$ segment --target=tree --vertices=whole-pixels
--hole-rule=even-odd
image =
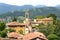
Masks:
[[[59,37],[58,36],[54,34],[51,34],[47,36],[48,40],[59,40]]]
[[[36,16],[35,19],[39,19],[46,18],[44,16]]]
[[[46,17],[52,17],[55,21],[57,18],[58,17],[54,14],[50,14]]]
[[[23,34],[23,30],[21,28],[19,31],[20,34]]]
[[[6,26],[4,22],[0,22],[0,31],[3,31],[4,30]]]
[[[43,23],[40,23],[38,27],[38,28],[42,29],[46,27],[45,26]]]
[[[24,21],[20,19],[19,22],[22,23]]]
[[[56,26],[54,31],[56,31],[54,33],[60,37],[60,19],[57,19],[55,25]]]
[[[54,33],[55,28],[53,24],[48,23],[48,25],[44,26],[46,25],[41,24],[38,26],[39,30],[38,31],[43,33],[47,36],[50,34]]]
[[[50,18],[48,17],[52,17],[53,19],[53,24],[55,24],[57,17],[55,14],[50,14],[46,17]]]
[[[46,28],[46,29],[49,35],[50,34],[54,33],[55,28],[53,24],[48,24]]]
[[[0,37],[7,37],[7,34],[8,30],[6,29],[2,30],[4,31],[0,31]]]
[[[17,18],[15,16],[12,21],[17,21]]]
[[[6,37],[7,36],[7,32],[5,31],[1,31],[1,35],[0,33],[1,37]]]
[[[39,28],[38,32],[42,32],[43,33],[47,36],[48,34],[46,28],[46,27],[42,22],[40,25],[39,23],[38,30]]]

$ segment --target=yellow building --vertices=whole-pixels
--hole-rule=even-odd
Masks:
[[[53,18],[49,17],[51,18],[46,18],[38,19],[34,19],[34,22],[40,23],[44,23],[42,24],[47,25],[49,23],[53,23]]]
[[[9,28],[7,29],[12,29],[16,31],[17,32],[19,32],[19,30],[23,30],[23,35],[25,32],[25,28],[26,28],[24,23],[20,23],[15,21],[14,22],[10,22],[5,25]]]

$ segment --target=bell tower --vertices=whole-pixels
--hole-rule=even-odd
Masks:
[[[29,12],[27,10],[25,13],[25,20],[28,19],[29,19]]]
[[[28,28],[30,22],[29,18],[29,14],[27,10],[25,13],[25,23]]]
[[[25,18],[24,22],[26,25],[26,34],[30,32],[31,32],[32,29],[30,24],[29,13],[27,10],[25,13]]]

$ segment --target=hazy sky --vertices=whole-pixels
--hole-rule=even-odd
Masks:
[[[60,4],[60,0],[0,0],[0,3],[5,3],[13,5],[20,5],[18,6],[24,5],[28,5],[28,4],[36,6],[34,5],[43,5],[50,6],[54,6]]]

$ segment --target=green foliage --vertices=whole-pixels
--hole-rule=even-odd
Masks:
[[[7,33],[3,31],[1,33],[1,37],[6,37],[7,35]]]
[[[47,26],[46,26],[43,24],[41,24],[38,26],[39,30],[37,31],[44,33],[46,36],[50,34],[54,33],[55,28],[53,24],[49,24],[49,22]]]
[[[4,31],[0,31],[0,37],[4,37],[2,38],[7,37],[7,34],[8,30],[6,29],[2,30]]]
[[[19,22],[22,23],[24,21],[20,19]]]
[[[23,30],[21,28],[19,31],[20,34],[23,34]]]
[[[29,8],[30,18],[33,18],[38,15],[39,17],[39,15],[44,16],[45,16],[50,13],[52,13],[53,15],[53,13],[59,17],[60,19],[60,9],[55,7],[44,7],[42,8],[34,8],[30,9]],[[3,18],[11,16],[11,17],[18,16],[24,16],[24,14],[26,10],[25,11],[23,10],[15,10],[17,11],[9,12],[5,13],[0,15],[0,18]]]
[[[47,37],[48,33],[46,27],[42,22],[40,25],[39,23],[38,30],[39,28],[38,32],[41,32],[44,33]]]
[[[39,27],[37,25],[33,25],[32,28],[33,29]]]
[[[17,17],[20,16],[24,16],[24,11],[23,11],[17,10],[19,11],[8,12],[0,15],[0,18],[5,18],[10,16],[11,17],[15,17],[13,16]]]
[[[47,36],[48,40],[59,40],[59,37],[58,36],[54,34],[51,34]]]
[[[35,19],[41,19],[46,17],[40,16],[36,16]]]
[[[0,38],[1,36],[1,30],[0,32]]]
[[[50,14],[46,17],[52,17],[55,21],[56,19],[58,17],[54,14]]]
[[[50,34],[54,33],[55,28],[53,24],[48,24],[46,28],[47,28],[47,32]]]
[[[46,26],[42,24],[41,24],[38,26],[39,30],[38,31],[43,33],[47,36],[51,34],[58,35],[56,36],[60,37],[60,19],[56,19],[55,24],[50,24],[49,22],[47,26]],[[57,40],[57,39],[56,38],[56,40]]]
[[[41,32],[44,33],[47,37],[48,33],[46,29],[39,29],[38,32]]]
[[[3,31],[5,28],[6,27],[4,22],[0,22],[0,31]]]
[[[9,32],[14,32],[16,31],[12,29],[8,29]]]
[[[55,14],[50,14],[46,17],[52,17],[53,19],[53,24],[55,24],[57,17]]]
[[[55,32],[54,33],[60,37],[60,19],[57,19],[55,25]]]
[[[45,28],[45,25],[42,23],[40,23],[38,27],[38,28],[43,29]]]
[[[12,21],[17,21],[17,18],[15,16]]]
[[[58,33],[55,34],[60,37],[60,30]]]

